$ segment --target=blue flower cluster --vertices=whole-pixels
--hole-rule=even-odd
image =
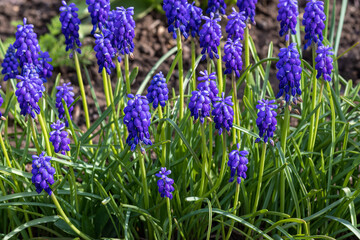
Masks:
[[[254,16],[255,18],[255,12],[257,0],[237,0],[237,3],[236,3],[239,9],[239,12],[245,12],[245,18],[247,19],[249,18],[253,24],[254,22],[255,24]]]
[[[216,97],[215,99],[216,103],[213,105],[214,109],[212,111],[213,119],[214,117],[215,128],[219,130],[219,135],[221,135],[224,127],[229,133],[233,125],[233,120],[234,112],[232,107],[233,105],[232,98],[233,97],[229,96],[225,98],[224,96],[224,92],[222,92],[222,97]]]
[[[335,54],[330,50],[332,50],[332,46],[328,46],[320,45],[316,51],[317,55],[318,54],[316,58],[315,59],[316,63],[315,68],[318,72],[316,77],[318,78],[322,75],[324,79],[325,80],[329,82],[331,81],[331,75],[330,77],[333,67],[333,58],[329,56]]]
[[[180,29],[180,31],[186,39],[188,36],[188,34],[186,30],[188,24],[189,18],[189,14],[187,10],[187,6],[188,4],[187,0],[164,0],[163,3],[163,9],[165,12],[166,16],[168,20],[168,26],[169,24],[168,31],[169,33],[173,32],[173,38],[176,39],[177,37],[177,32],[176,34],[177,29]]]
[[[228,16],[229,21],[228,22],[225,29],[228,34],[228,39],[236,40],[239,39],[243,40],[244,30],[246,26],[245,21],[246,21],[245,12],[238,12],[234,9],[236,8],[232,8],[233,12],[229,15]]]
[[[206,52],[211,60],[214,57],[219,58],[218,51],[217,47],[220,45],[221,32],[221,28],[219,24],[217,23],[221,20],[220,19],[219,17],[215,18],[213,13],[210,13],[210,18],[206,16],[203,16],[203,18],[206,22],[203,25],[199,35],[200,35],[200,45],[203,49],[202,48],[201,54],[203,55],[201,60],[205,60],[206,58]]]
[[[238,150],[240,147],[238,143],[237,145],[237,149],[230,151],[228,165],[230,167],[231,173],[230,172],[231,178],[230,176],[229,182],[233,182],[235,177],[235,173],[237,176],[237,183],[240,184],[241,182],[241,178],[246,179],[247,175],[246,174],[247,169],[248,169],[246,165],[248,164],[248,159],[246,156],[250,153],[247,151],[240,151]]]
[[[51,158],[50,156],[45,156],[45,152],[42,152],[39,156],[35,155],[32,156],[33,159],[32,164],[32,181],[34,184],[36,188],[36,192],[40,194],[44,189],[50,196],[52,193],[52,191],[49,185],[55,184],[54,183],[54,178],[55,168],[52,167],[50,162]]]
[[[70,140],[68,137],[68,132],[63,130],[65,129],[65,123],[63,123],[59,120],[58,119],[56,123],[55,121],[52,125],[51,123],[51,128],[55,130],[51,132],[50,133],[50,137],[49,139],[52,143],[54,147],[54,151],[57,153],[60,152],[64,155],[66,155],[66,151],[70,151],[70,145],[69,147],[70,141]]]
[[[216,72],[215,72],[208,74],[207,70],[205,70],[200,72],[201,76],[200,76],[197,78],[200,82],[197,87],[198,90],[202,91],[206,91],[209,93],[209,97],[212,103],[215,103],[215,99],[217,96],[219,92],[216,82]]]
[[[237,77],[240,77],[240,72],[242,69],[242,64],[243,64],[241,56],[242,52],[242,45],[239,39],[234,40],[234,41],[230,38],[229,37],[224,47],[224,53],[223,60],[225,63],[226,70],[223,72],[226,74],[230,74],[234,71]]]
[[[47,82],[47,80],[46,79],[51,77],[52,75],[53,66],[48,62],[52,62],[52,57],[51,59],[49,53],[45,51],[45,52],[40,51],[39,61],[36,67],[38,73],[40,78],[42,78],[43,82]]]
[[[259,104],[255,106],[259,111],[257,115],[258,117],[256,121],[256,123],[259,129],[259,134],[260,138],[256,139],[256,142],[260,142],[260,141],[262,137],[265,143],[269,140],[272,145],[273,145],[273,140],[271,139],[273,136],[276,129],[277,122],[276,118],[277,114],[273,109],[277,109],[277,105],[274,104],[276,100],[265,100],[263,99],[258,101]]]
[[[59,115],[59,119],[64,119],[67,127],[69,126],[69,124],[67,120],[65,111],[64,107],[62,103],[62,100],[63,98],[68,108],[69,113],[71,120],[72,118],[73,105],[69,109],[69,106],[74,102],[74,98],[73,87],[69,85],[72,83],[65,83],[61,86],[57,86],[56,89],[57,89],[56,98],[56,107],[58,110]]]
[[[174,180],[167,176],[171,174],[171,170],[167,170],[166,167],[162,167],[160,172],[156,174],[155,175],[160,178],[157,182],[158,188],[159,188],[159,192],[161,195],[161,197],[166,197],[170,199],[174,198],[173,197],[172,192],[174,191],[174,187],[172,185],[174,184]]]
[[[189,17],[189,21],[186,27],[186,32],[190,33],[192,37],[195,37],[197,33],[198,36],[199,35],[199,31],[202,20],[203,12],[202,14],[202,9],[196,6],[194,1],[192,4],[187,4],[187,10]]]
[[[207,14],[214,13],[216,15],[221,14],[225,14],[226,4],[224,1],[225,0],[208,0],[208,7],[206,12]]]
[[[154,76],[148,89],[148,92],[146,96],[149,102],[149,103],[153,103],[153,107],[156,109],[160,103],[160,106],[165,107],[166,103],[168,99],[168,88],[166,83],[166,79],[162,73],[163,72],[160,72]]]
[[[116,53],[116,50],[112,47],[110,36],[111,38],[111,33],[108,29],[104,29],[102,34],[95,34],[95,44],[94,51],[96,52],[97,62],[99,66],[99,72],[100,74],[105,66],[106,73],[111,74],[111,68],[115,68],[115,64],[112,60]]]
[[[209,92],[205,90],[200,90],[198,91],[193,91],[189,103],[189,108],[191,112],[191,116],[193,116],[195,122],[199,117],[201,123],[204,123],[204,118],[208,116],[210,116],[211,106],[211,100],[209,96]]]
[[[310,46],[312,42],[317,43],[321,43],[323,40],[323,36],[322,32],[325,28],[325,24],[326,16],[324,12],[324,3],[321,1],[313,0],[309,0],[307,4],[306,5],[302,23],[305,27],[305,40],[309,40],[304,44],[304,49],[305,49]]]
[[[66,51],[71,50],[76,50],[80,55],[81,53],[81,43],[79,39],[79,32],[78,34],[80,21],[77,12],[79,10],[74,3],[69,4],[69,7],[64,0],[63,2],[62,0],[62,5],[64,5],[59,8],[60,14],[60,21],[62,26],[61,30],[65,37]],[[71,51],[70,56],[71,59],[73,55]]]
[[[279,55],[278,53],[279,60],[276,65],[278,71],[276,75],[279,81],[280,81],[279,86],[279,92],[276,97],[277,98],[281,97],[281,96],[285,95],[285,100],[288,104],[291,99],[291,95],[293,97],[293,101],[296,105],[297,99],[296,95],[301,95],[300,83],[302,70],[300,56],[298,52],[296,47],[296,43],[292,43],[286,48],[281,48]]]
[[[94,34],[98,26],[100,31],[102,31],[104,27],[105,25],[106,27],[106,21],[107,21],[110,9],[110,0],[86,0],[86,4],[88,5],[88,10],[90,14],[92,20],[93,28],[91,34]]]
[[[128,129],[129,135],[126,141],[126,143],[130,146],[132,151],[134,151],[138,143],[141,141],[146,145],[152,145],[148,128],[149,128],[151,121],[151,115],[149,111],[149,102],[145,96],[137,95],[135,96],[129,93],[128,97],[129,98],[127,105],[124,109],[125,115],[123,121],[125,125],[126,125]]]
[[[10,44],[5,55],[5,57],[2,64],[1,65],[2,69],[1,74],[4,74],[4,81],[7,81],[8,79],[12,79],[16,77],[19,73],[18,69],[19,63],[15,55],[15,48],[14,46]]]
[[[288,33],[291,32],[291,34],[296,34],[296,28],[298,12],[298,4],[297,0],[280,0],[278,6],[279,10],[277,18],[277,21],[280,21],[281,29],[279,33],[280,36],[283,36]],[[289,39],[289,35],[285,35],[285,40],[288,41]]]

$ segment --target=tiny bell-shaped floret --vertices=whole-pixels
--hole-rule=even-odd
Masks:
[[[205,90],[200,90],[198,91],[193,91],[189,103],[189,108],[191,112],[191,116],[193,116],[195,122],[199,117],[202,124],[204,123],[204,118],[208,116],[210,116],[211,106],[211,100],[209,96],[209,92]]]
[[[98,26],[100,31],[103,31],[103,29],[106,25],[106,23],[110,9],[110,0],[86,0],[86,4],[88,5],[88,10],[90,14],[92,20],[93,28],[91,34],[94,34]]]
[[[162,167],[160,172],[154,175],[160,178],[157,182],[159,192],[163,198],[166,197],[170,199],[174,198],[173,197],[172,192],[174,191],[174,187],[172,185],[174,184],[174,180],[167,176],[171,174],[171,170],[167,170],[166,167]]]
[[[233,97],[229,96],[225,98],[224,96],[224,92],[222,92],[222,97],[216,97],[215,99],[216,103],[214,105],[214,110],[213,108],[212,113],[214,120],[215,124],[215,128],[219,130],[219,135],[221,135],[224,127],[228,133],[231,129],[233,125],[233,120],[234,112],[232,107],[233,105],[232,98]]]
[[[245,21],[246,21],[245,12],[238,12],[234,9],[236,8],[232,8],[233,12],[229,15],[228,16],[229,21],[228,22],[225,29],[228,34],[228,39],[236,40],[239,39],[243,40],[244,30],[246,26]]]
[[[250,19],[252,23],[255,23],[254,16],[255,18],[255,13],[256,5],[258,0],[237,0],[237,3],[236,3],[239,9],[239,13],[240,12],[244,11],[245,13],[245,17],[246,19]]]
[[[215,72],[208,74],[207,70],[205,70],[200,72],[201,76],[198,77],[198,81],[200,81],[201,82],[197,85],[197,89],[202,91],[206,91],[209,93],[209,97],[213,104],[214,102],[214,98],[216,98],[219,92],[216,82],[216,74]]]
[[[153,107],[156,109],[160,103],[160,106],[165,107],[166,103],[168,99],[168,88],[166,83],[166,79],[162,73],[163,72],[160,72],[154,76],[148,89],[148,92],[146,96],[149,102],[149,103],[153,103]]]
[[[47,156],[45,156],[45,152],[42,152],[39,156],[35,155],[32,156],[33,159],[32,164],[32,181],[36,188],[36,192],[40,194],[44,189],[50,196],[52,193],[52,191],[49,185],[55,184],[54,183],[54,178],[55,168],[51,166],[50,159],[51,161],[51,157]]]
[[[14,46],[10,44],[5,55],[5,57],[2,64],[1,65],[2,69],[1,74],[4,74],[4,81],[7,81],[8,79],[12,79],[16,77],[19,73],[18,69],[19,63],[15,55],[15,50]]]
[[[230,37],[226,43],[224,47],[224,53],[223,60],[225,63],[226,70],[224,72],[225,74],[229,74],[230,75],[234,71],[236,76],[240,78],[240,72],[242,69],[242,63],[243,65],[242,58],[242,45],[239,38],[233,41]]]
[[[255,106],[259,111],[257,115],[258,117],[256,121],[259,130],[259,134],[260,138],[256,139],[256,142],[260,142],[260,141],[262,137],[265,143],[269,140],[272,145],[273,145],[273,140],[271,139],[274,135],[274,133],[276,129],[277,122],[276,118],[277,114],[273,109],[277,109],[277,105],[274,104],[276,100],[265,100],[263,99],[258,101],[259,104]]]
[[[304,50],[305,49],[310,46],[313,41],[315,44],[320,43],[323,41],[323,35],[322,31],[324,30],[325,26],[326,14],[325,16],[324,9],[324,3],[321,1],[313,0],[309,0],[307,4],[306,5],[302,23],[305,27],[305,41],[307,41],[304,46]]]
[[[206,11],[207,14],[214,13],[216,15],[221,14],[225,14],[226,4],[224,1],[225,0],[208,0],[208,7]]]
[[[290,32],[292,34],[296,34],[296,30],[298,11],[298,4],[297,0],[280,0],[278,6],[279,10],[278,11],[277,21],[280,21],[281,29],[279,33],[280,36],[284,36],[286,34],[285,40],[288,41],[289,39],[289,35],[286,35]]]
[[[203,48],[201,52],[202,56],[202,60],[206,60],[206,52],[211,60],[214,56],[219,59],[218,50],[217,48],[220,44],[221,32],[221,28],[219,24],[217,23],[220,21],[220,17],[214,18],[214,13],[210,13],[210,18],[206,16],[203,16],[203,20],[205,20],[205,22],[202,27],[200,31],[200,40],[199,38],[200,43],[200,47]]]
[[[231,171],[230,175],[232,176],[230,177],[229,182],[233,182],[236,174],[237,178],[237,183],[240,184],[241,182],[241,178],[246,179],[247,175],[246,174],[247,169],[248,169],[246,165],[248,164],[248,159],[246,156],[250,153],[247,151],[240,151],[238,150],[240,147],[238,143],[237,145],[237,149],[231,151],[229,155],[228,167],[229,166]]]
[[[49,139],[52,143],[54,147],[54,151],[57,153],[60,152],[64,155],[66,155],[66,151],[70,151],[70,146],[69,148],[70,140],[68,137],[68,132],[64,130],[65,128],[65,123],[63,123],[59,120],[58,119],[56,123],[55,121],[52,125],[51,123],[51,128],[55,130],[51,132],[50,133],[50,139]]]
[[[316,58],[315,59],[316,63],[315,68],[318,72],[316,77],[318,78],[322,75],[324,79],[325,80],[329,82],[331,81],[331,74],[333,67],[333,58],[330,56],[335,54],[330,50],[332,50],[331,46],[328,46],[320,45],[316,51],[317,55],[318,54]]]
[[[56,89],[57,89],[56,98],[56,107],[58,110],[59,115],[59,119],[64,120],[67,127],[69,126],[66,116],[65,110],[62,101],[63,98],[68,108],[69,113],[71,120],[72,118],[72,116],[73,106],[70,107],[70,105],[74,102],[74,98],[73,87],[69,85],[72,83],[65,83],[61,86],[57,86]]]
[[[187,10],[189,18],[189,21],[186,28],[186,32],[191,34],[192,37],[194,37],[197,35],[199,35],[200,28],[202,20],[203,12],[202,14],[202,9],[196,6],[194,1],[192,4],[188,4],[187,6]]]
[[[180,31],[183,35],[186,38],[184,39],[188,38],[188,34],[186,30],[188,22],[189,22],[189,15],[187,10],[187,6],[188,4],[187,0],[164,0],[163,3],[163,9],[165,12],[166,16],[168,20],[168,26],[169,24],[168,31],[169,33],[173,32],[173,38],[176,39],[177,37],[177,32],[176,34],[177,29],[180,29]]]

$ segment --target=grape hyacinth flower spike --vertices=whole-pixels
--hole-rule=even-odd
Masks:
[[[318,54],[316,58],[315,59],[316,63],[315,68],[318,72],[316,77],[318,78],[322,75],[324,79],[325,80],[329,82],[331,81],[331,74],[333,67],[333,58],[329,56],[335,54],[330,50],[332,50],[332,46],[328,46],[320,45],[316,51],[317,55]]]
[[[237,0],[237,3],[236,3],[239,9],[239,12],[245,12],[245,16],[246,20],[249,19],[250,19],[252,23],[255,23],[255,18],[254,20],[255,15],[255,11],[257,2],[259,0]]]
[[[81,43],[79,39],[79,32],[78,34],[79,29],[80,21],[78,17],[78,9],[74,2],[68,5],[67,5],[65,1],[61,1],[63,5],[59,8],[60,12],[60,18],[59,18],[62,26],[61,30],[65,38],[66,51],[73,50],[77,51],[80,55],[81,53]],[[73,52],[72,51],[69,55],[71,59],[73,55]]]
[[[237,145],[237,149],[231,151],[229,155],[229,159],[228,164],[231,170],[229,182],[233,182],[236,174],[237,176],[237,183],[240,184],[241,182],[241,178],[246,179],[247,175],[246,174],[247,169],[248,169],[246,165],[248,164],[248,159],[246,156],[250,153],[247,151],[240,151],[238,150],[240,147],[238,143]]]
[[[47,82],[47,78],[50,78],[52,75],[53,66],[48,62],[52,62],[52,57],[51,59],[49,53],[45,51],[45,52],[40,51],[39,61],[37,67],[40,79],[41,77],[43,81],[43,82]]]
[[[106,23],[110,9],[110,0],[86,0],[86,4],[88,5],[88,10],[90,14],[92,21],[93,29],[91,33],[92,34],[94,34],[98,26],[100,31],[103,31],[103,29],[106,25]]]
[[[288,33],[290,32],[292,34],[296,34],[296,30],[298,11],[298,4],[297,0],[280,0],[279,4],[278,5],[279,10],[278,11],[277,21],[280,21],[281,29],[279,33],[281,37],[285,35],[285,40],[288,41],[289,37]]]
[[[233,120],[234,112],[232,106],[233,106],[232,97],[233,96],[224,97],[224,92],[222,92],[222,97],[216,97],[215,99],[216,103],[214,105],[214,110],[213,108],[212,113],[214,120],[215,124],[215,128],[219,130],[219,135],[221,135],[224,127],[229,133],[233,125]]]
[[[272,138],[276,129],[277,122],[276,118],[277,114],[273,109],[277,109],[277,105],[274,104],[276,100],[265,100],[263,99],[258,101],[259,104],[255,106],[259,111],[257,115],[258,117],[256,121],[256,123],[259,129],[259,134],[260,138],[256,139],[255,143],[256,142],[260,142],[260,141],[262,137],[265,143],[269,140],[272,146],[273,145],[275,144],[271,138]]]
[[[105,68],[107,73],[111,75],[111,68],[115,68],[115,63],[111,59],[115,56],[116,52],[111,43],[110,38],[111,33],[108,29],[104,29],[103,34],[95,34],[95,45],[94,49],[96,53],[97,61],[97,62],[99,66],[99,73],[101,73],[103,69],[104,68]]]
[[[50,137],[49,139],[52,143],[54,147],[54,151],[57,153],[60,152],[64,155],[66,155],[66,151],[70,151],[70,145],[69,147],[70,142],[70,140],[68,137],[68,132],[64,130],[65,128],[65,123],[63,123],[59,120],[58,119],[56,123],[55,121],[52,125],[51,123],[51,128],[55,130],[51,132],[50,133]]]
[[[36,187],[36,191],[39,195],[44,189],[50,196],[52,193],[52,191],[49,185],[55,184],[54,183],[54,178],[55,168],[51,166],[50,162],[51,158],[50,156],[45,156],[45,152],[42,152],[39,156],[35,155],[32,156],[33,159],[32,164],[32,181]]]
[[[189,22],[189,15],[187,10],[187,6],[188,4],[187,0],[164,0],[163,3],[163,9],[165,12],[166,16],[168,20],[168,26],[169,24],[168,31],[169,33],[173,32],[173,38],[176,39],[177,37],[177,32],[176,34],[177,29],[180,29],[180,31],[185,38],[186,39],[188,38],[188,34],[186,30],[188,22]]]
[[[208,0],[208,7],[206,11],[207,14],[214,13],[215,15],[224,14],[225,14],[226,4],[224,1],[225,0]]]
[[[307,41],[304,46],[304,50],[305,49],[310,46],[312,42],[317,43],[321,43],[323,40],[323,35],[322,31],[324,30],[325,26],[326,14],[325,16],[324,9],[324,3],[321,1],[313,0],[309,0],[307,4],[306,5],[302,23],[305,27],[305,40],[308,40]]]
[[[165,107],[166,103],[168,99],[168,88],[166,83],[166,79],[162,73],[163,72],[160,72],[154,76],[148,89],[148,92],[146,96],[149,102],[149,103],[153,103],[154,110],[158,107],[159,103],[161,107]]]
[[[9,79],[14,79],[19,73],[18,69],[19,63],[15,55],[15,47],[11,44],[10,44],[5,55],[5,57],[2,64],[1,65],[2,69],[1,74],[4,74],[4,81],[6,81]]]
[[[167,176],[171,174],[171,170],[167,170],[166,167],[162,167],[160,172],[154,175],[157,175],[155,176],[160,178],[157,182],[159,192],[163,198],[166,197],[170,199],[174,198],[173,197],[172,192],[174,191],[174,187],[172,185],[174,184],[174,180]]]
[[[202,20],[203,12],[202,14],[202,9],[196,6],[194,1],[192,4],[188,4],[187,6],[187,10],[189,18],[189,21],[186,28],[186,32],[190,33],[192,37],[195,37],[197,35],[199,35],[200,28]]]
[[[127,105],[124,109],[125,115],[123,121],[126,126],[127,126],[129,134],[128,138],[126,139],[126,143],[130,146],[132,151],[135,151],[137,144],[141,141],[146,145],[152,145],[150,138],[150,134],[148,129],[150,125],[151,121],[151,115],[149,111],[149,102],[145,96],[137,95],[135,96],[129,93],[128,97],[129,98]]]
[[[278,71],[276,75],[279,81],[280,81],[279,86],[279,92],[275,98],[279,98],[285,94],[285,100],[288,104],[292,98],[292,99],[295,104],[297,103],[297,99],[296,95],[301,95],[300,83],[302,70],[300,56],[296,47],[296,43],[292,43],[286,48],[281,48],[279,55],[278,53],[279,60],[276,65]]]
[[[211,104],[211,100],[209,96],[209,92],[205,90],[200,90],[198,91],[193,91],[190,100],[189,104],[189,108],[191,112],[191,116],[193,116],[195,122],[200,117],[200,121],[203,125],[204,121],[204,117],[210,116]]]
[[[246,22],[245,12],[238,12],[234,9],[236,8],[232,8],[233,12],[229,15],[228,16],[229,21],[228,22],[225,29],[228,34],[228,39],[236,40],[239,39],[243,40],[244,30],[246,26],[245,20]]]
[[[243,65],[242,58],[242,45],[239,38],[233,41],[230,37],[226,43],[224,47],[224,53],[223,60],[225,63],[226,70],[223,72],[226,74],[232,74],[233,70],[236,76],[236,77],[240,77],[240,72],[242,69],[242,63]]]
[[[199,38],[200,43],[200,47],[203,48],[201,52],[202,56],[203,55],[201,60],[205,60],[206,58],[206,52],[211,60],[214,56],[219,59],[218,50],[217,48],[220,44],[221,32],[221,28],[219,24],[217,23],[220,21],[220,17],[214,18],[214,13],[210,13],[210,18],[206,16],[203,16],[203,20],[205,20],[205,22],[202,27],[200,31],[200,40]]]
[[[200,82],[197,87],[198,90],[202,91],[206,91],[209,93],[209,97],[212,103],[216,102],[215,101],[214,99],[216,98],[219,92],[216,82],[216,72],[215,72],[208,74],[207,70],[205,70],[200,72],[201,76],[198,77],[198,81],[200,81]]]
[[[57,86],[56,89],[57,89],[56,98],[56,104],[55,104],[59,114],[59,119],[64,120],[65,120],[65,124],[68,128],[69,124],[67,120],[65,110],[62,101],[63,98],[68,108],[70,119],[72,119],[72,116],[73,106],[70,107],[70,105],[74,102],[74,98],[73,87],[69,85],[72,83],[65,83],[61,86]]]

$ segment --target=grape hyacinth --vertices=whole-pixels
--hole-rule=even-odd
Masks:
[[[106,25],[106,21],[107,21],[110,9],[110,0],[86,0],[86,4],[88,5],[88,10],[90,14],[92,21],[93,29],[91,33],[92,34],[94,34],[98,26],[100,31],[103,31],[103,29]]]
[[[81,54],[81,43],[79,39],[79,35],[78,31],[79,31],[80,20],[79,20],[77,11],[79,10],[75,4],[76,3],[72,3],[68,6],[65,1],[62,1],[63,6],[59,7],[60,13],[60,18],[61,26],[62,24],[61,30],[65,38],[66,51],[70,50],[74,50]],[[72,51],[69,55],[71,59],[73,55],[73,52]]]
[[[277,114],[273,109],[277,109],[277,105],[274,104],[276,100],[265,100],[263,99],[258,101],[259,104],[255,106],[259,111],[257,115],[258,117],[256,121],[256,123],[259,129],[259,134],[260,138],[256,139],[256,142],[260,142],[260,141],[262,137],[265,143],[269,140],[272,145],[274,144],[273,140],[271,139],[273,136],[276,129],[277,122],[276,118]]]
[[[246,165],[248,164],[248,159],[246,156],[250,153],[247,151],[240,151],[238,150],[240,147],[238,143],[237,145],[237,149],[231,151],[229,155],[229,159],[228,164],[231,170],[229,182],[233,182],[235,177],[235,173],[237,176],[237,183],[240,184],[241,182],[241,178],[246,179],[247,175],[246,174],[247,169],[248,169]]]
[[[59,120],[58,119],[56,123],[55,121],[52,125],[51,123],[51,128],[55,130],[51,132],[50,133],[50,137],[49,139],[52,143],[54,147],[54,151],[57,153],[60,152],[64,155],[66,155],[66,151],[70,151],[70,145],[69,147],[70,141],[70,140],[68,137],[68,133],[67,131],[63,131],[65,128],[65,123],[63,123]]]
[[[68,82],[70,83],[65,83],[61,86],[57,86],[56,89],[57,89],[56,98],[56,103],[55,105],[58,110],[59,115],[59,119],[64,120],[65,120],[65,124],[68,128],[69,124],[67,120],[65,110],[62,101],[63,98],[68,108],[70,119],[72,119],[72,112],[74,107],[72,105],[69,109],[69,106],[74,102],[74,98],[73,87],[69,85],[72,83]]]
[[[229,74],[230,75],[234,71],[236,76],[240,78],[240,72],[242,69],[242,63],[243,65],[242,58],[242,45],[239,38],[234,41],[230,38],[229,38],[226,43],[224,47],[224,53],[223,60],[225,63],[226,70],[224,72],[225,74]]]
[[[245,14],[244,13],[246,20],[249,19],[250,19],[252,23],[255,23],[254,16],[255,18],[255,12],[257,1],[258,0],[237,0],[237,3],[236,3],[239,9],[239,12],[243,12],[244,10]]]
[[[316,51],[317,55],[318,54],[316,58],[315,59],[316,63],[315,68],[318,72],[316,77],[318,78],[322,75],[324,79],[325,80],[329,82],[331,81],[331,75],[330,77],[333,67],[333,58],[329,56],[335,54],[330,50],[332,50],[332,46],[328,46],[320,45]]]
[[[154,76],[148,89],[148,92],[146,96],[149,102],[149,103],[153,103],[153,107],[156,109],[160,103],[160,106],[165,107],[166,103],[168,99],[168,88],[166,83],[166,79],[162,73],[163,72],[160,72]]]
[[[204,117],[210,116],[211,104],[211,100],[209,96],[209,92],[205,90],[201,90],[199,91],[194,91],[192,92],[192,96],[189,103],[189,108],[191,112],[191,116],[193,116],[195,122],[200,117],[200,121],[203,125],[204,121]]]
[[[221,14],[225,14],[226,4],[224,1],[225,0],[208,0],[208,7],[206,12],[207,14],[214,13],[216,15]]]
[[[45,52],[40,51],[39,61],[37,65],[38,73],[40,78],[42,78],[43,82],[47,82],[47,80],[46,79],[51,77],[52,75],[53,66],[48,62],[52,62],[52,57],[51,59],[49,53],[45,51]]]
[[[42,152],[39,156],[35,155],[32,155],[33,160],[32,163],[32,181],[36,187],[36,191],[39,195],[44,189],[50,196],[52,193],[52,191],[49,185],[50,185],[54,184],[54,178],[55,168],[51,166],[50,162],[51,158],[50,156],[45,156],[45,152]]]
[[[96,53],[97,61],[98,66],[99,64],[99,72],[100,74],[105,66],[105,68],[107,73],[111,75],[111,68],[115,68],[115,63],[111,59],[115,56],[116,52],[111,43],[110,38],[111,33],[108,29],[104,29],[103,34],[95,34],[95,45],[94,49]]]
[[[304,50],[305,49],[310,46],[312,42],[317,43],[321,43],[323,40],[323,36],[322,32],[325,28],[325,24],[326,16],[324,12],[324,3],[321,1],[313,0],[309,0],[307,4],[306,5],[302,23],[305,27],[305,40],[308,40],[307,41],[304,46]]]
[[[35,118],[35,113],[40,114],[40,108],[37,103],[42,96],[42,94],[45,90],[45,88],[42,81],[37,73],[33,71],[34,67],[29,66],[25,65],[23,69],[23,75],[16,75],[17,79],[22,80],[16,84],[17,89],[14,95],[16,95],[21,109],[20,114],[24,116],[30,114],[32,118]]]
[[[298,12],[298,4],[297,0],[280,0],[279,4],[278,5],[279,10],[278,11],[277,21],[280,21],[281,29],[279,33],[281,37],[285,35],[286,33],[285,40],[288,41],[289,39],[289,35],[286,35],[290,32],[292,34],[296,34],[297,17],[299,13]]]
[[[280,81],[279,86],[279,92],[275,98],[279,98],[285,94],[285,100],[288,104],[292,97],[295,104],[297,103],[297,99],[296,95],[301,95],[300,83],[302,70],[300,56],[296,47],[296,43],[292,43],[286,48],[281,48],[279,55],[278,53],[279,60],[276,65],[278,71],[276,75],[279,81]]]
[[[187,10],[187,6],[188,4],[187,0],[164,0],[163,3],[163,9],[165,12],[166,16],[168,20],[168,26],[169,24],[168,31],[169,33],[173,32],[173,38],[176,39],[177,37],[177,32],[176,34],[177,29],[180,29],[180,31],[185,38],[186,39],[188,38],[188,34],[186,30],[188,22],[189,22],[189,15]]]
[[[200,35],[200,45],[203,49],[202,48],[201,54],[203,55],[201,60],[205,60],[206,58],[206,52],[211,60],[214,56],[219,59],[218,50],[217,48],[220,44],[221,32],[221,28],[219,24],[220,18],[214,18],[214,14],[210,12],[210,18],[206,16],[203,16],[203,19],[206,21],[203,25],[199,35]]]
[[[1,65],[2,69],[1,74],[4,74],[4,81],[7,81],[8,79],[12,79],[16,77],[19,73],[18,69],[19,63],[15,55],[15,49],[13,45],[11,43],[9,47],[10,48],[8,48],[4,59],[2,64]]]
[[[150,138],[150,134],[148,129],[150,125],[151,121],[151,115],[149,111],[149,102],[145,96],[137,95],[135,96],[129,93],[128,97],[129,98],[127,105],[124,109],[125,117],[124,115],[123,123],[127,126],[129,134],[128,138],[126,139],[126,143],[130,146],[132,151],[134,151],[138,143],[141,141],[146,145],[152,145]]]
[[[200,27],[202,20],[203,12],[202,14],[202,9],[196,6],[194,1],[192,4],[188,4],[187,6],[187,10],[189,18],[189,21],[186,28],[186,32],[190,33],[192,37],[195,37],[197,35],[199,35]]]
[[[228,39],[236,40],[239,39],[243,40],[244,30],[246,26],[245,22],[246,20],[245,16],[245,12],[238,12],[234,9],[236,8],[232,8],[233,12],[229,15],[228,16],[229,21],[228,22],[225,29],[228,34]]]
[[[216,82],[216,72],[215,72],[208,74],[207,70],[205,70],[200,72],[201,76],[198,77],[198,81],[200,81],[200,82],[197,87],[197,89],[202,91],[206,91],[209,93],[209,97],[212,103],[214,103],[214,100],[217,96],[219,92]]]
[[[24,18],[23,23],[24,25],[19,24],[17,27],[17,31],[15,35],[16,39],[13,46],[17,49],[15,56],[19,59],[20,65],[20,67],[23,67],[25,63],[27,63],[32,64],[36,66],[38,63],[39,54],[38,54],[40,51],[40,47],[38,43],[37,36],[33,29],[35,27],[31,24],[26,24],[27,20],[28,19]]]
[[[221,135],[224,127],[229,133],[233,125],[233,120],[234,112],[232,107],[233,105],[232,98],[233,97],[229,96],[225,98],[224,96],[224,92],[222,92],[222,97],[216,97],[215,99],[216,103],[214,104],[214,108],[212,111],[213,119],[214,117],[215,128],[219,130],[219,135]]]
[[[174,191],[174,187],[171,185],[174,184],[174,180],[167,176],[171,174],[171,170],[167,170],[166,167],[162,167],[160,172],[154,175],[160,178],[157,182],[158,188],[159,188],[159,192],[161,195],[161,197],[166,197],[170,199],[174,198],[173,197],[172,192]]]

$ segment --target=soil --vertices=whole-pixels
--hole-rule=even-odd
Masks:
[[[134,57],[130,62],[130,70],[137,66],[140,68],[138,76],[133,84],[132,89],[134,93],[147,74],[158,60],[172,48],[177,44],[167,31],[166,18],[163,14],[156,12],[151,12],[150,14],[136,21],[136,32]],[[52,17],[57,15],[61,1],[57,0],[0,0],[0,37],[3,42],[8,36],[13,36],[17,28],[11,25],[11,21],[21,21],[25,16],[35,27],[35,32],[39,35],[48,32],[46,25]],[[279,23],[276,21],[277,13],[277,1],[271,0],[259,0],[257,7],[255,20],[257,24],[252,26],[250,33],[253,38],[261,59],[267,56],[268,47],[271,41],[274,43],[274,57],[278,54],[279,48],[284,47],[284,39],[279,37],[278,33],[280,29]],[[349,0],[338,54],[340,54],[358,41],[360,36],[360,0]],[[339,62],[339,72],[346,79],[351,79],[356,82],[360,83],[360,46],[358,46],[351,51],[343,56]],[[95,61],[90,68],[90,76],[101,108],[104,109],[106,104],[103,92],[102,81],[101,76],[98,72],[98,67]],[[54,70],[53,79],[48,80],[50,87],[58,72],[61,72],[62,78],[65,82],[71,81],[75,87],[76,96],[80,95],[78,87],[77,88],[75,69],[62,67]],[[98,117],[96,108],[89,91],[89,86],[85,79],[85,87],[87,91],[90,116],[92,123]],[[185,70],[190,69],[190,41],[186,40],[183,45],[184,63]],[[81,108],[81,104],[76,104],[74,112],[74,120],[77,125],[84,127],[85,123]],[[172,56],[161,65],[157,70],[167,74],[174,56]],[[276,71],[273,64],[273,68],[270,75],[270,80],[275,87],[278,84],[275,75]],[[175,71],[170,82],[173,88],[177,89],[177,72]],[[300,4],[299,12],[303,13],[306,1],[299,0]],[[340,14],[341,3],[337,0],[336,10],[338,19]],[[304,56],[307,60],[311,58],[311,52],[308,50],[304,52]],[[93,36],[88,36],[83,41],[93,44]],[[204,63],[199,67],[204,70]],[[230,12],[232,8],[228,7],[227,11]],[[222,25],[226,24],[224,19]],[[332,6],[329,7],[331,12]],[[231,84],[227,84],[228,88]]]

